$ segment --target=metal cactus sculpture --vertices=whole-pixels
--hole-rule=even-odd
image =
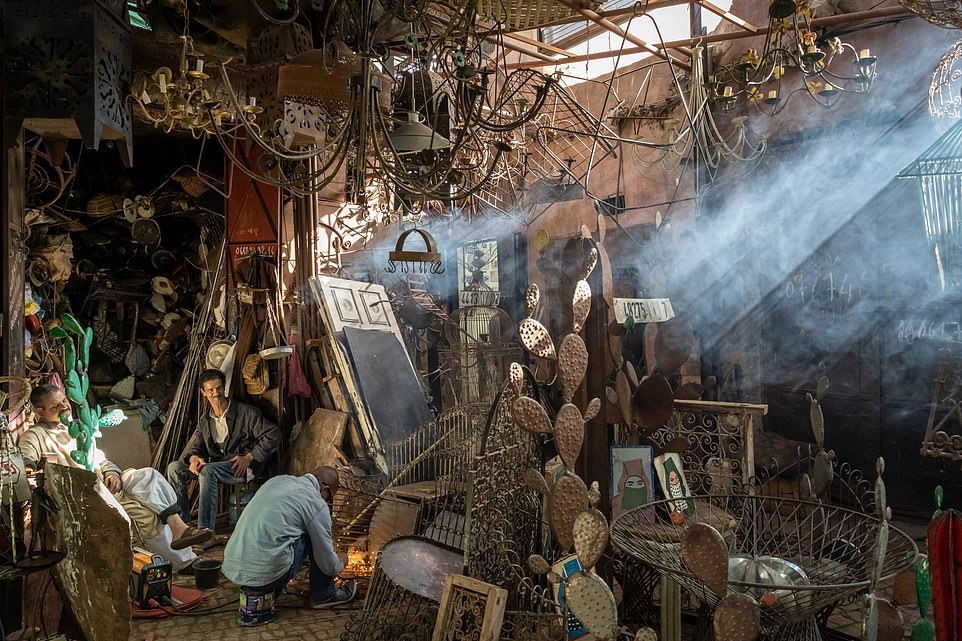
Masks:
[[[538,574],[548,574],[553,582],[564,581],[567,606],[597,639],[610,640],[619,635],[615,597],[605,581],[591,571],[603,553],[608,541],[608,522],[597,506],[601,497],[596,483],[590,490],[574,470],[585,436],[585,423],[596,416],[602,406],[599,399],[593,399],[582,409],[572,401],[586,374],[588,362],[586,345],[580,335],[590,308],[591,294],[586,278],[597,262],[597,249],[592,248],[584,258],[581,276],[574,289],[572,304],[572,332],[565,336],[557,350],[546,328],[532,317],[539,303],[540,294],[536,284],[529,287],[526,297],[527,317],[519,324],[519,333],[523,346],[535,357],[557,362],[558,379],[564,403],[552,422],[543,406],[533,398],[522,395],[524,375],[520,364],[512,363],[510,379],[519,395],[512,406],[512,416],[519,426],[530,432],[552,435],[564,467],[564,474],[555,481],[551,490],[538,470],[526,470],[525,479],[528,486],[547,495],[548,522],[561,550],[566,553],[575,550],[582,570],[562,578],[551,571],[551,564],[540,555],[532,555],[528,560],[529,569]]]
[[[93,331],[91,327],[82,327],[76,319],[67,312],[60,316],[60,324],[50,330],[49,337],[61,343],[63,351],[65,393],[76,408],[76,417],[61,415],[61,422],[67,426],[70,436],[76,440],[78,448],[70,453],[71,458],[89,471],[93,471],[96,438],[101,436],[100,427],[108,427],[118,425],[124,418],[123,411],[116,410],[104,415],[100,406],[92,407],[88,404],[87,395],[89,384],[87,370],[89,363],[89,352],[93,339]]]

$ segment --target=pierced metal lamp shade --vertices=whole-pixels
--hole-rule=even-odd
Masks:
[[[942,289],[954,289],[962,287],[962,121],[959,121],[911,163],[900,171],[898,177],[915,177],[918,181],[923,210],[925,231],[937,263]]]
[[[414,153],[430,149],[434,150],[451,147],[451,142],[428,126],[417,121],[417,113],[408,113],[409,121],[396,127],[389,136],[392,145],[398,152],[407,153]]]

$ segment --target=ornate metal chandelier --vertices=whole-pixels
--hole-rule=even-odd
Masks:
[[[867,49],[856,50],[854,46],[835,37],[822,40],[812,27],[811,1],[807,0],[772,0],[769,6],[769,23],[763,50],[748,49],[734,62],[719,68],[707,78],[706,87],[713,102],[726,111],[743,104],[752,104],[761,111],[774,115],[781,111],[795,93],[805,93],[822,107],[831,107],[845,93],[868,93],[876,76],[877,58]]]
[[[460,201],[478,192],[499,167],[513,147],[510,132],[536,116],[545,100],[552,78],[525,68],[505,76],[481,49],[485,35],[475,25],[475,3],[464,0],[442,3],[391,3],[374,0],[335,0],[319,28],[324,38],[324,47],[297,57],[279,76],[279,91],[285,98],[283,119],[271,124],[240,119],[248,139],[265,150],[263,167],[250,170],[237,163],[239,170],[252,172],[257,179],[286,188],[296,195],[314,193],[346,173],[347,201],[365,207],[367,185],[378,180],[388,184],[396,199],[408,204],[427,200]],[[222,67],[222,79],[234,110],[244,110],[234,91],[226,67]],[[212,130],[229,156],[232,148],[221,126]]]

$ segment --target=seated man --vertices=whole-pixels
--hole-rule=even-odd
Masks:
[[[349,602],[355,597],[357,586],[353,580],[341,587],[334,585],[333,577],[345,566],[334,550],[331,531],[332,521],[329,506],[339,487],[338,472],[331,467],[321,466],[311,473],[298,477],[285,475],[272,478],[260,488],[242,513],[224,551],[223,574],[236,584],[280,595],[289,580],[297,574],[308,551],[310,555],[310,603],[313,608],[322,608]]]
[[[203,543],[212,537],[212,531],[191,529],[182,519],[174,490],[157,470],[146,468],[121,470],[107,459],[101,450],[94,449],[94,468],[99,480],[114,496],[130,520],[132,534],[146,546],[172,563],[175,570],[181,570],[192,564],[197,557],[190,549],[190,545]],[[70,452],[77,449],[76,440],[69,435],[67,427],[61,423],[60,416],[71,414],[71,405],[64,392],[53,384],[43,384],[33,390],[30,399],[39,421],[21,434],[18,445],[26,465],[36,469],[44,461],[77,468],[85,467],[71,459]]]
[[[200,420],[189,448],[182,459],[171,462],[167,469],[167,478],[179,497],[183,520],[189,520],[189,505],[186,490],[188,480],[199,479],[198,527],[214,531],[218,505],[218,487],[220,483],[238,484],[256,477],[261,474],[266,463],[280,445],[281,433],[278,427],[266,419],[258,408],[226,397],[226,378],[219,369],[207,369],[199,375],[199,388],[202,396],[206,399],[208,408]]]

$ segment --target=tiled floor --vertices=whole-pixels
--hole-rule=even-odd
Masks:
[[[245,641],[338,641],[352,612],[363,606],[363,583],[354,602],[334,609],[314,610],[307,608],[305,600],[295,594],[285,594],[278,601],[275,619],[269,623],[253,627],[244,627],[237,623],[239,594],[238,587],[221,576],[218,587],[205,592],[205,599],[193,610],[161,619],[133,619],[129,641],[144,641],[152,631],[156,641],[179,641],[189,639],[200,641],[231,641],[235,639]],[[223,551],[222,545],[203,553],[202,558],[221,560]],[[194,576],[178,577],[174,579],[174,584],[194,588]]]

